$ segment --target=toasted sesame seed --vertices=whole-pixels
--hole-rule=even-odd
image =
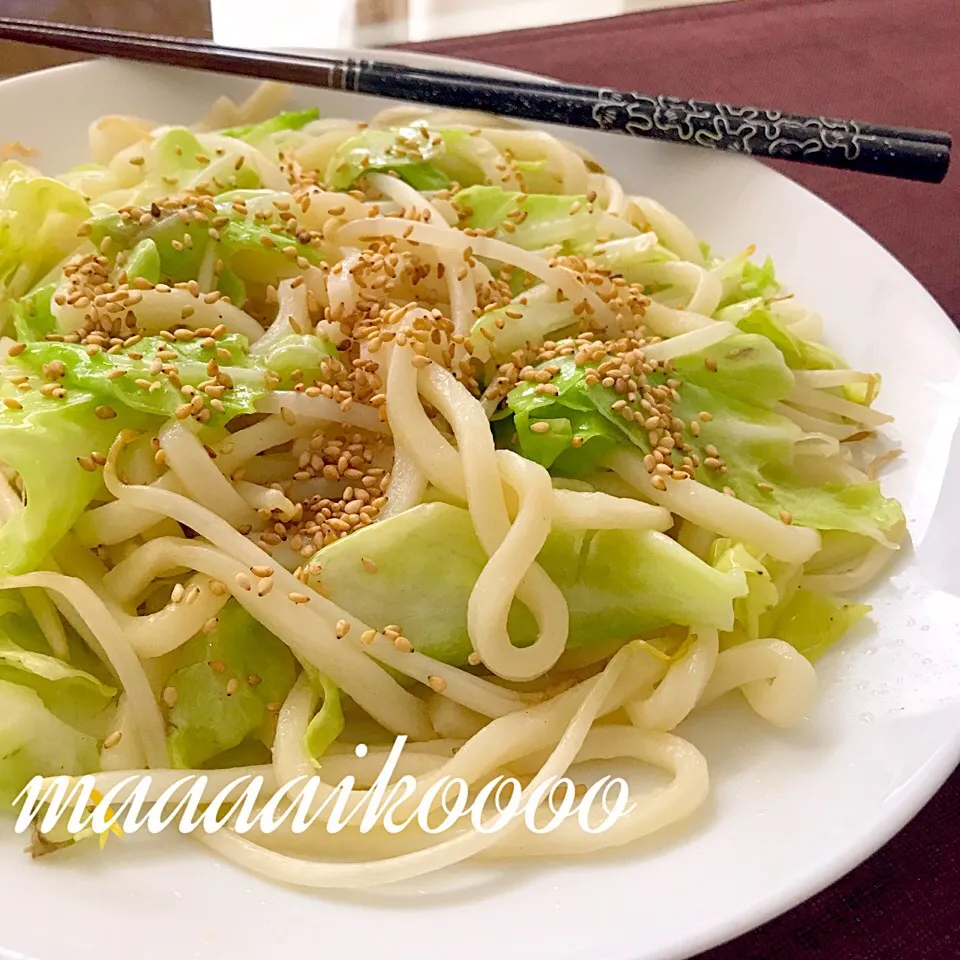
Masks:
[[[439,693],[443,693],[447,687],[447,682],[442,677],[435,675],[430,675],[427,679],[427,683],[434,692]]]
[[[274,568],[266,565],[257,565],[250,567],[250,570],[253,575],[259,578],[265,578],[272,577],[274,573]]]
[[[117,415],[117,411],[108,406],[105,405],[99,406],[95,409],[95,414],[98,419],[105,420],[114,419]]]
[[[229,697],[236,693],[239,689],[239,681],[235,678],[231,678],[228,682],[226,686],[226,692]]]
[[[176,705],[178,698],[178,693],[175,687],[169,686],[162,691],[162,700],[167,707],[171,709]]]
[[[12,345],[8,350],[8,356],[16,357],[22,354],[26,349],[26,343],[18,342]]]
[[[257,594],[262,597],[268,595],[273,588],[274,584],[274,580],[271,578],[264,578],[259,581],[257,587]]]
[[[13,410],[18,410],[22,409],[22,404],[17,400],[13,398],[4,398],[3,402],[6,407]]]
[[[413,646],[407,638],[399,635],[394,641],[394,645],[399,651],[408,653],[413,651]]]
[[[116,746],[121,742],[123,736],[121,731],[117,730],[109,734],[104,741],[103,746],[105,750],[114,748]]]
[[[350,630],[350,625],[346,620],[341,620],[337,622],[335,634],[338,639],[342,639],[346,637]]]
[[[376,631],[372,629],[368,629],[361,634],[360,639],[364,645],[368,645],[372,643],[376,637]]]
[[[187,591],[184,597],[184,603],[189,605],[195,602],[201,596],[201,590],[197,585],[193,585]]]
[[[95,472],[97,468],[97,465],[91,457],[78,457],[77,460],[82,469],[88,472]]]
[[[242,573],[237,573],[234,578],[237,585],[242,589],[248,591],[252,589],[252,585],[248,577]]]
[[[222,673],[226,671],[226,665],[224,661],[216,658],[215,660],[209,661],[208,665],[214,673]]]
[[[295,604],[303,604],[309,602],[309,597],[301,593],[292,592],[288,594],[288,599]]]
[[[219,624],[218,618],[212,617],[205,622],[200,631],[205,634],[209,633],[216,629]]]
[[[182,584],[178,583],[172,588],[171,595],[171,602],[178,604],[182,602],[185,594],[185,590]]]
[[[779,515],[782,522],[787,525],[791,525],[793,523],[793,519],[792,514],[784,510],[782,510]]]
[[[545,421],[538,421],[529,426],[532,433],[543,434],[550,431],[550,424]]]
[[[469,664],[473,666],[478,666],[482,662],[479,654],[474,651],[470,653],[467,659]]]
[[[377,573],[379,569],[376,563],[372,560],[366,557],[361,557],[361,564],[365,572],[370,573]]]
[[[247,677],[247,681],[250,686],[257,686],[262,682],[262,678],[257,674],[252,674]]]
[[[228,591],[225,584],[218,580],[212,580],[210,583],[210,592],[215,596],[224,596]]]
[[[704,422],[708,422],[712,421],[713,417],[708,411],[701,411],[698,415],[700,421]]]

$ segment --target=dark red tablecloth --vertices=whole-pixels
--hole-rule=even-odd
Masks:
[[[524,69],[570,81],[779,108],[793,112],[851,117],[960,133],[960,0],[737,0],[733,3],[683,8],[549,28],[420,44],[418,49]],[[707,960],[960,960],[960,772],[956,774],[906,829],[867,862],[820,895],[760,929],[701,956]],[[878,239],[920,279],[956,322],[960,322],[960,170],[958,161],[942,186],[910,184],[781,163],[778,168],[836,206]]]

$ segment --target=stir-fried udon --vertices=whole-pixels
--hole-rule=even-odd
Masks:
[[[408,107],[384,111],[370,124],[282,109],[283,89],[265,85],[242,107],[222,99],[202,124],[184,128],[113,115],[90,128],[91,163],[53,179],[14,159],[0,166],[0,317],[4,325],[0,427],[0,795],[13,799],[33,776],[94,774],[102,791],[133,771],[150,769],[156,793],[191,771],[209,773],[211,789],[247,774],[275,785],[318,774],[327,790],[348,775],[361,802],[398,735],[408,739],[395,775],[417,778],[409,810],[443,777],[459,777],[476,789],[505,771],[531,791],[551,777],[640,763],[662,771],[667,784],[632,792],[632,810],[606,832],[585,831],[574,819],[549,832],[479,830],[468,821],[448,832],[324,829],[264,836],[225,830],[198,838],[226,858],[278,880],[314,886],[360,886],[418,875],[473,856],[575,855],[624,844],[691,816],[709,793],[707,763],[694,744],[673,732],[692,712],[734,692],[777,727],[800,723],[816,698],[815,660],[870,611],[845,597],[880,576],[906,531],[900,504],[881,495],[876,473],[898,452],[877,449],[879,375],[854,369],[821,342],[821,317],[792,298],[754,250],[715,252],[657,200],[632,194],[581,149],[545,133],[482,117]],[[35,837],[35,853],[83,839]]]

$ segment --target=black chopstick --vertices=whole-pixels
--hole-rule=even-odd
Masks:
[[[211,42],[20,19],[0,18],[0,38],[79,52],[419,102],[435,106],[480,111],[517,119],[591,129],[650,139],[923,182],[942,183],[950,165],[952,138],[946,133],[828,118],[788,114],[780,111],[573,85],[507,80],[349,58],[316,57],[224,47]]]

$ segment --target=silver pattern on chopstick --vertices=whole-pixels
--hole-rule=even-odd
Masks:
[[[706,103],[667,96],[650,96],[601,88],[592,115],[598,127],[608,131],[618,130],[636,136],[650,137],[658,132],[666,139],[694,143],[700,146],[760,156],[789,158],[810,155],[825,151],[842,153],[847,161],[859,158],[864,137],[861,125],[856,122],[819,117],[796,118],[779,111],[717,103]]]

